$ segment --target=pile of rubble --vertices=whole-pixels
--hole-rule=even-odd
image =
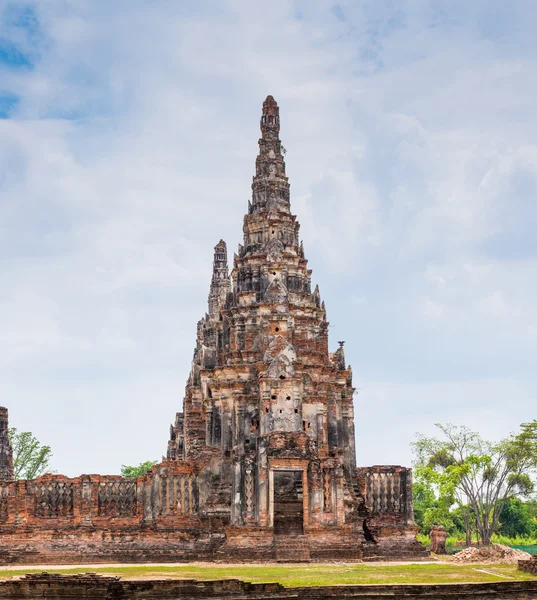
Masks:
[[[521,550],[511,548],[507,546],[499,544],[492,544],[491,546],[481,547],[468,547],[453,556],[453,562],[460,563],[516,563],[520,560],[527,560],[531,558],[530,554]]]

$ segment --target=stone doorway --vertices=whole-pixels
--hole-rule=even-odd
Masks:
[[[274,515],[273,519],[274,527],[274,532],[276,535],[287,534],[304,534],[304,505],[303,482],[303,475],[301,470],[279,470],[274,472],[273,495],[274,493]]]

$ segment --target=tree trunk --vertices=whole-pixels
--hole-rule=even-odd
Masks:
[[[471,546],[471,537],[470,522],[469,513],[468,509],[464,509],[466,510],[463,510],[463,515],[465,527],[466,543],[467,547]]]

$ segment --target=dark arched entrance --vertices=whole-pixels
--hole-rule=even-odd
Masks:
[[[303,490],[302,471],[298,470],[286,471],[278,470],[274,472],[274,534],[302,534],[304,531],[303,520],[304,522]]]

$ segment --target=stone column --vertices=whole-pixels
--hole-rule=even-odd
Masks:
[[[244,492],[241,485],[242,479],[242,466],[240,460],[236,460],[233,465],[232,497],[231,514],[231,520],[233,525],[239,525],[243,523],[243,516],[241,508],[241,497]]]
[[[269,491],[269,476],[267,450],[267,443],[265,439],[259,439],[258,444],[257,487],[258,525],[264,527],[269,526],[270,522],[268,501]]]
[[[413,505],[412,474],[412,469],[406,469],[406,519],[407,525],[414,525],[414,512]]]
[[[268,522],[269,526],[274,527],[274,472],[271,468],[268,472],[268,478],[269,482],[268,489]]]
[[[4,407],[0,407],[0,481],[9,481],[14,479],[13,464],[13,451],[8,436],[9,425],[8,422],[8,409]]]
[[[334,469],[334,481],[336,501],[336,521],[337,525],[344,525],[345,521],[344,489],[345,482],[344,477],[343,467],[339,466]]]
[[[310,514],[309,503],[309,496],[308,473],[308,469],[304,468],[302,471],[303,498],[303,512],[304,532],[307,533],[310,523],[309,512]]]
[[[86,475],[80,478],[80,488],[81,492],[80,503],[80,521],[83,526],[92,527],[92,485],[90,476]]]

